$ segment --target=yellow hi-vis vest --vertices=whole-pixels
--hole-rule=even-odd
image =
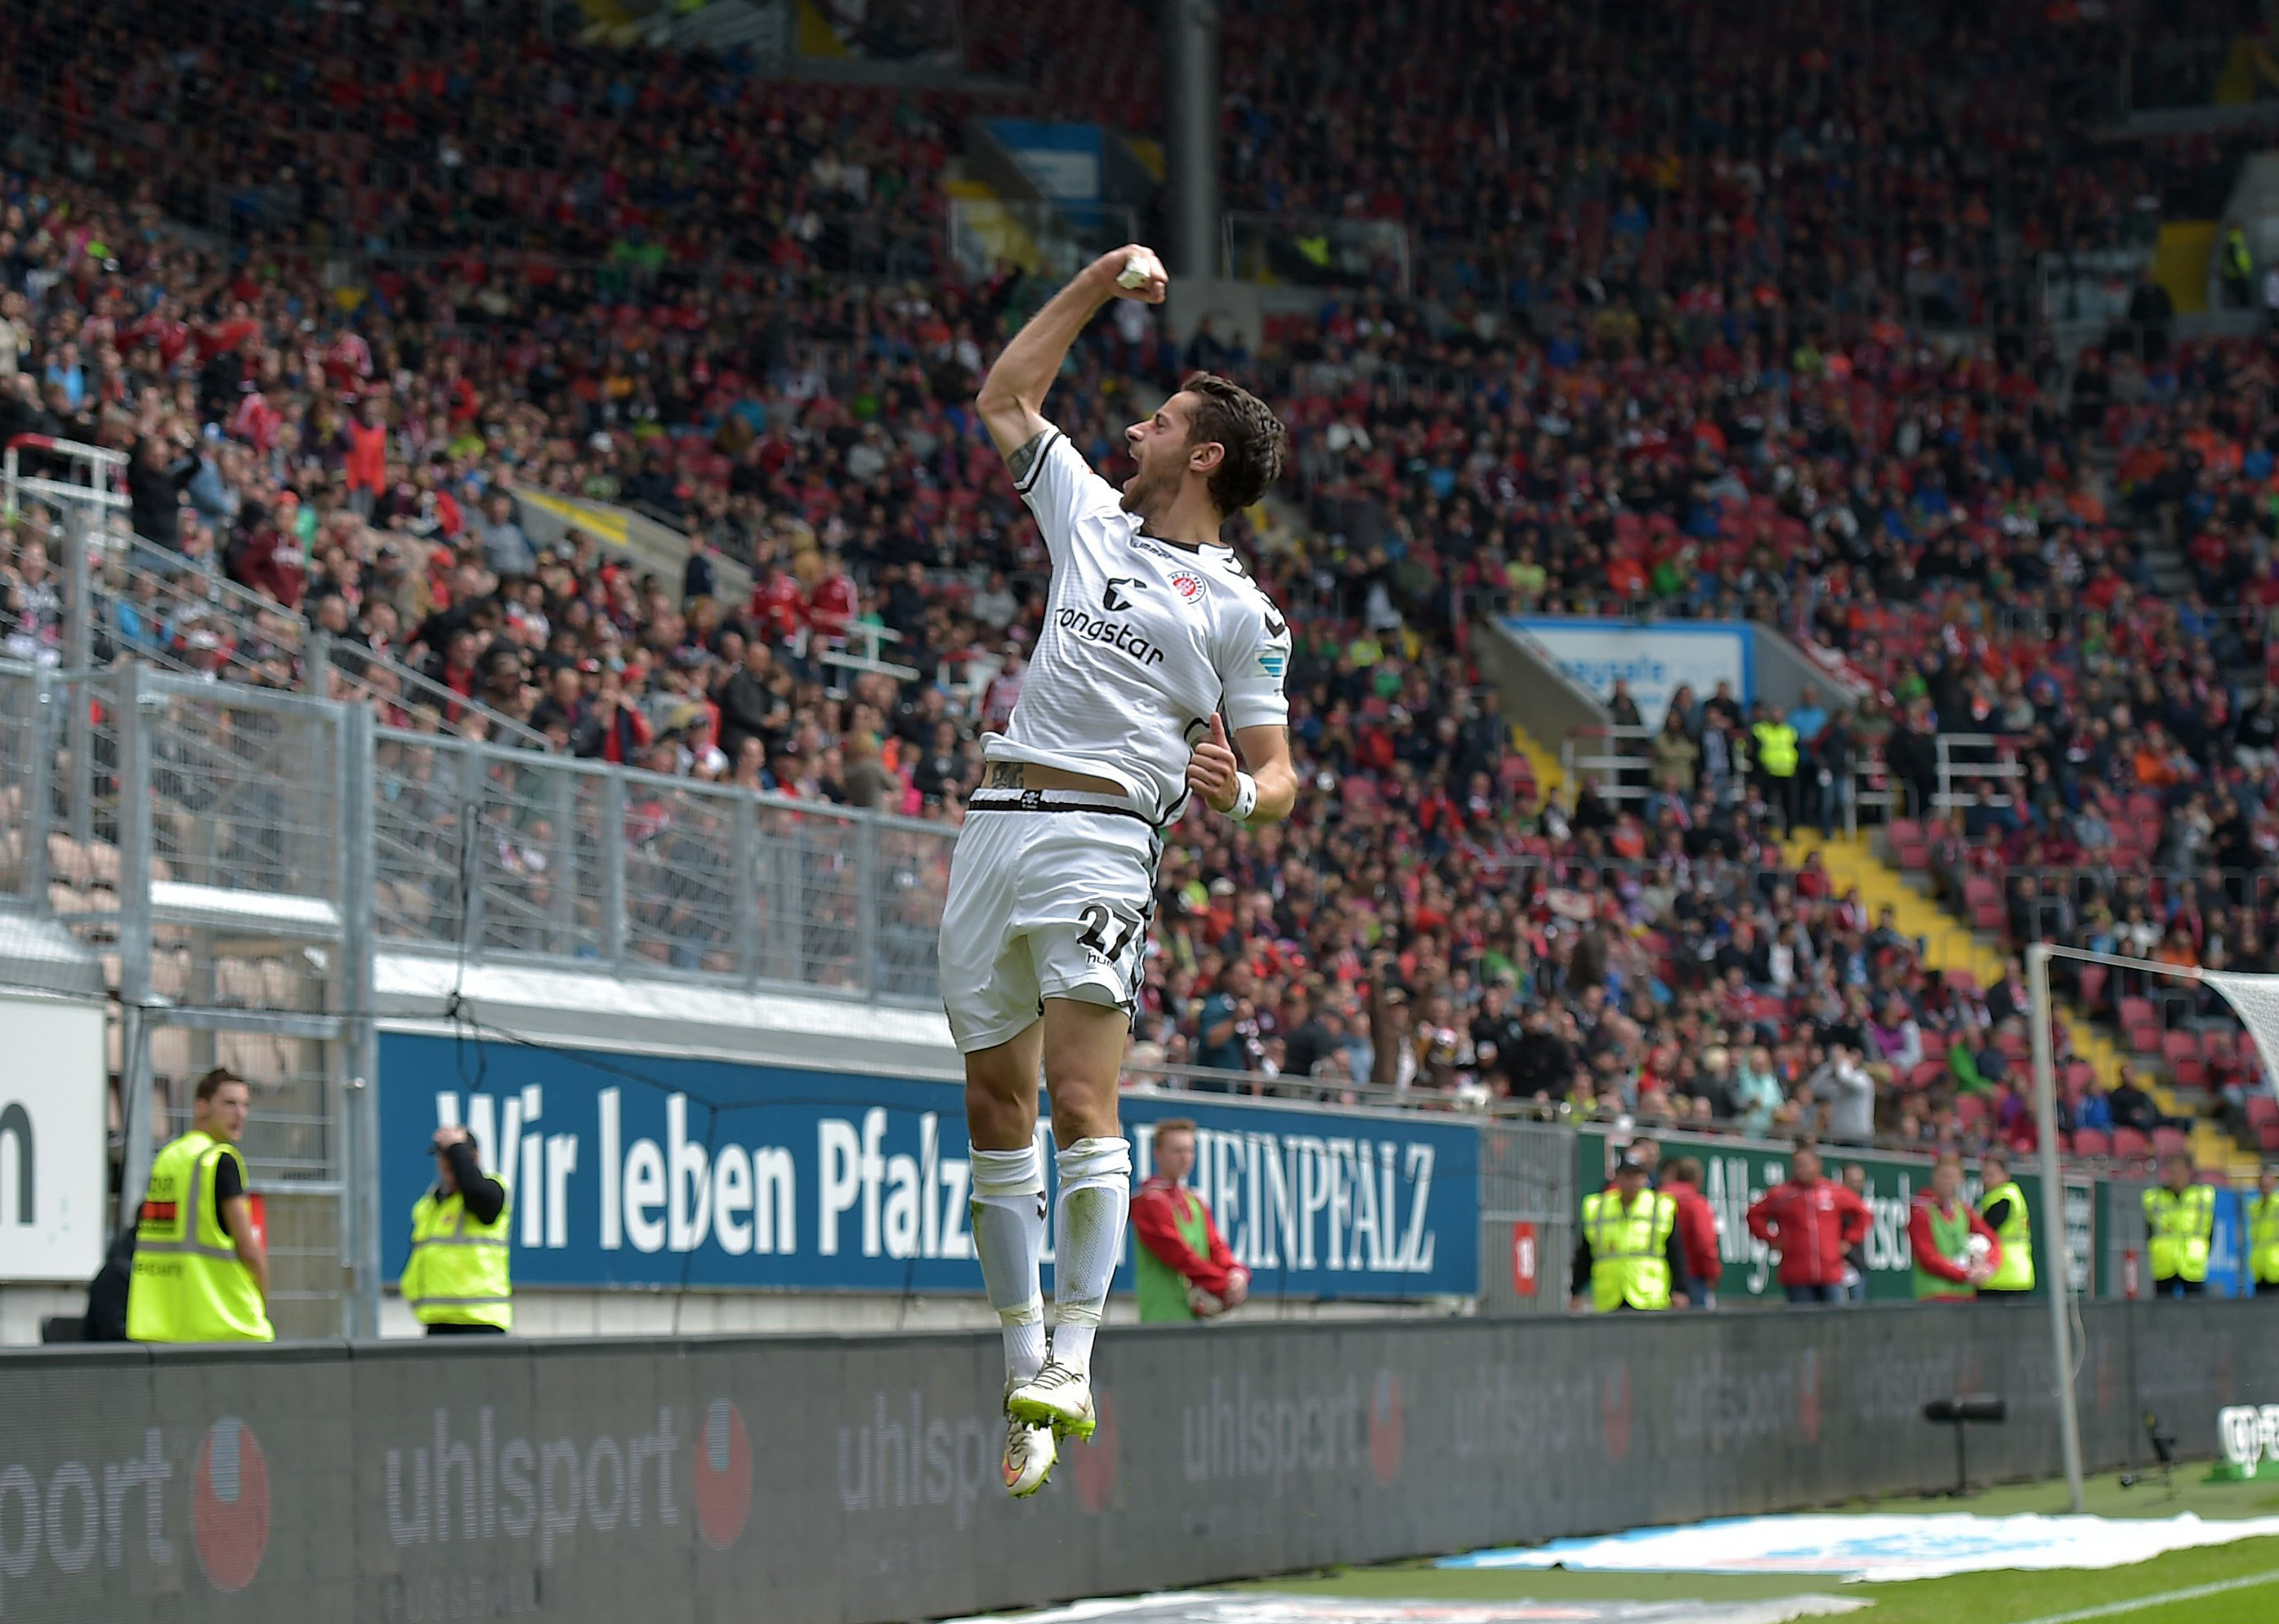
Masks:
[[[255,1275],[238,1256],[233,1238],[219,1224],[212,1194],[218,1166],[225,1157],[236,1161],[242,1179],[244,1166],[235,1148],[197,1129],[165,1145],[154,1161],[136,1227],[136,1244],[129,1288],[127,1333],[129,1340],[155,1343],[199,1343],[275,1340]]]
[[[1982,1217],[1998,1199],[2007,1198],[2009,1202],[2008,1216],[1997,1231],[2001,1253],[1999,1266],[1981,1289],[1995,1291],[2031,1291],[2035,1281],[2030,1222],[2022,1193],[2014,1180],[1984,1192],[1979,1207]]]
[[[2279,1285],[2279,1191],[2270,1195],[2250,1198],[2246,1204],[2250,1239],[2250,1261],[2252,1277],[2258,1287]]]
[[[1638,1203],[1625,1211],[1618,1190],[1609,1187],[1585,1196],[1582,1204],[1583,1220],[1592,1254],[1592,1284],[1594,1309],[1606,1313],[1624,1305],[1637,1310],[1664,1310],[1669,1306],[1671,1285],[1666,1252],[1676,1221],[1677,1206],[1673,1196],[1650,1189],[1642,1191]]]
[[[1758,761],[1764,772],[1769,777],[1784,778],[1795,777],[1799,763],[1799,735],[1794,728],[1784,724],[1758,723],[1753,727],[1752,733],[1756,742]]]
[[[424,1323],[486,1324],[510,1329],[511,1315],[510,1276],[511,1188],[499,1174],[486,1172],[506,1191],[507,1199],[495,1220],[487,1225],[472,1219],[458,1192],[441,1197],[431,1187],[412,1209],[412,1249],[400,1283],[403,1297],[416,1318]]]
[[[2206,1184],[2193,1184],[2179,1195],[2162,1185],[2145,1191],[2141,1200],[2150,1237],[2151,1268],[2155,1280],[2179,1278],[2186,1282],[2205,1282],[2207,1274],[2214,1210],[2214,1189]]]

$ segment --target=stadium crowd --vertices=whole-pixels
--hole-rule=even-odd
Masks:
[[[1095,463],[1111,461],[1127,398],[1200,364],[1261,379],[1293,422],[1301,529],[1262,509],[1247,539],[1270,590],[1305,613],[1291,678],[1296,753],[1315,793],[1288,826],[1249,834],[1197,817],[1168,862],[1134,1062],[1262,1074],[1273,1088],[1377,1089],[1864,1138],[2030,1143],[2020,986],[1953,978],[1771,837],[1841,802],[1784,803],[1749,765],[1752,724],[1726,693],[1696,696],[1641,755],[1646,800],[1548,799],[1462,650],[1478,606],[1759,616],[1823,641],[1880,697],[1796,724],[1808,770],[1883,767],[1924,808],[1942,730],[2020,736],[2018,804],[1913,825],[1944,875],[1994,880],[2008,927],[2257,967],[2279,952],[2279,918],[2243,872],[2279,845],[2279,696],[2232,692],[2264,654],[2262,616],[2279,598],[2268,556],[2272,366],[2268,345],[2129,347],[2081,366],[2012,341],[1937,344],[1903,316],[1989,317],[2004,221],[2055,221],[2041,247],[2098,246],[2137,233],[2169,153],[2057,165],[2052,87],[1942,120],[1904,39],[1868,73],[1836,74],[1784,26],[1719,32],[1708,5],[1639,53],[1644,22],[1593,24],[1523,109],[1477,95],[1495,57],[1457,53],[1331,142],[1294,110],[1359,104],[1302,59],[1230,83],[1230,202],[1296,212],[1403,214],[1406,196],[1453,195],[1457,213],[1413,222],[1423,241],[1494,249],[1430,299],[1361,287],[1245,341],[1203,333],[1183,349],[1124,311],[1094,327],[1053,407]],[[9,173],[0,197],[0,427],[126,452],[133,534],[105,632],[118,650],[295,684],[286,618],[330,632],[340,688],[380,654],[578,754],[799,797],[955,820],[1033,640],[1043,555],[967,404],[992,348],[1041,291],[1016,275],[968,283],[944,263],[936,181],[964,104],[750,78],[743,65],[558,47],[442,36],[418,7],[360,15],[359,50],[261,98],[264,63],[320,61],[288,11],[221,51],[101,10],[18,57],[18,93],[68,113],[29,141],[62,168]],[[668,518],[694,539],[680,580],[645,578],[587,535],[541,547],[524,528],[533,492],[618,501]],[[0,644],[53,658],[62,623],[51,541],[34,508],[0,555]],[[836,693],[820,655],[862,619],[896,629],[912,682],[865,674]],[[1704,60],[1697,99],[1625,122],[1581,116]],[[1472,195],[1403,184],[1459,141],[1497,152]],[[2148,1122],[2135,1093],[2082,1087],[2071,1125]],[[1985,73],[2037,62],[2034,34],[1986,20]],[[2148,538],[2184,551],[2198,590],[2181,603],[2157,594]],[[241,244],[225,254],[165,223],[219,211]],[[275,611],[217,613],[205,584],[225,574]],[[375,692],[391,720],[481,732],[480,714],[422,714]],[[2086,859],[2133,847],[2161,860],[2134,885]],[[723,560],[751,570],[749,599],[722,591]]]

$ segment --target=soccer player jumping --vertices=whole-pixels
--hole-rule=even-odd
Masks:
[[[1155,256],[1136,245],[1102,256],[1047,303],[1008,345],[985,379],[976,405],[1047,541],[1052,569],[1043,628],[1007,732],[987,739],[986,784],[972,793],[953,858],[939,947],[944,1005],[966,1069],[975,1243],[1007,1356],[1005,1485],[1017,1498],[1043,1486],[1064,1436],[1089,1438],[1096,1420],[1090,1383],[1093,1344],[1126,1226],[1132,1158],[1117,1118],[1117,1080],[1142,969],[1163,832],[1197,794],[1219,813],[1255,824],[1286,816],[1297,793],[1285,724],[1289,627],[1220,537],[1224,519],[1262,496],[1280,471],[1285,433],[1264,403],[1225,379],[1199,373],[1124,438],[1135,468],[1120,493],[1099,476],[1040,410],[1069,349],[1093,316],[1117,295],[1160,304],[1167,287]],[[1056,1143],[1055,1308],[1049,1345],[1040,1286],[1046,1183],[1036,1133],[1040,1064]]]

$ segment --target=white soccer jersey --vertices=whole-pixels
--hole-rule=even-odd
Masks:
[[[1187,548],[1141,534],[1140,517],[1123,509],[1118,491],[1097,474],[1057,429],[1048,429],[1042,450],[1017,488],[1044,532],[1053,565],[1044,624],[1007,732],[986,740],[986,759],[1043,764],[1120,782],[1154,822],[1167,822],[1180,810],[1193,742],[1208,732],[1209,716],[1223,710],[1229,730],[1287,724],[1285,679],[1292,645],[1286,622],[1227,547]]]

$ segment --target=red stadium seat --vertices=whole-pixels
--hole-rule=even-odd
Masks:
[[[1930,847],[1926,845],[1919,841],[1899,846],[1899,864],[1904,870],[1913,871],[1927,869],[1930,860]]]
[[[2260,1149],[2267,1154],[2279,1153],[2279,1122],[2265,1122],[2256,1129]]]
[[[2130,1159],[2144,1157],[2151,1153],[2152,1143],[2142,1132],[2133,1129],[2123,1127],[2115,1129],[2114,1135],[2114,1150],[2117,1156]]]
[[[2142,996],[2127,996],[2120,1000],[2118,1013],[2121,1023],[2125,1028],[2157,1023],[2157,1017],[2151,1000]]]
[[[2102,1130],[2084,1128],[2076,1130],[2073,1138],[2073,1151],[2076,1155],[2084,1158],[2100,1158],[2111,1154],[2113,1147],[2111,1138]]]
[[[1958,1115],[1965,1126],[1975,1127],[1984,1122],[1988,1117],[1988,1107],[1984,1097],[1975,1094],[1964,1094],[1958,1097],[1955,1103]]]
[[[2170,1030],[2164,1033],[2161,1041],[2161,1053],[2172,1065],[2183,1060],[2199,1061],[2202,1052],[2198,1034],[2189,1030]]]
[[[1945,1061],[1925,1060],[1914,1067],[1909,1075],[1907,1086],[1912,1091],[1918,1091],[1930,1087],[1942,1082],[1947,1075],[1948,1068]]]
[[[2249,1096],[2245,1103],[2246,1119],[2250,1124],[2260,1128],[2267,1124],[2279,1124],[2279,1100],[2267,1094],[2257,1093]]]
[[[2162,1157],[2189,1150],[2189,1137],[2183,1130],[2171,1127],[2160,1127],[2153,1130],[2151,1138],[2154,1151]]]
[[[2109,977],[2108,968],[2099,965],[2089,965],[2081,969],[2078,984],[2078,995],[2082,1004],[2093,1010],[2100,1007],[2103,993]]]
[[[2205,1062],[2196,1058],[2180,1059],[2170,1061],[2173,1077],[2178,1086],[2195,1089],[2204,1088],[2207,1082],[2207,1069]]]

